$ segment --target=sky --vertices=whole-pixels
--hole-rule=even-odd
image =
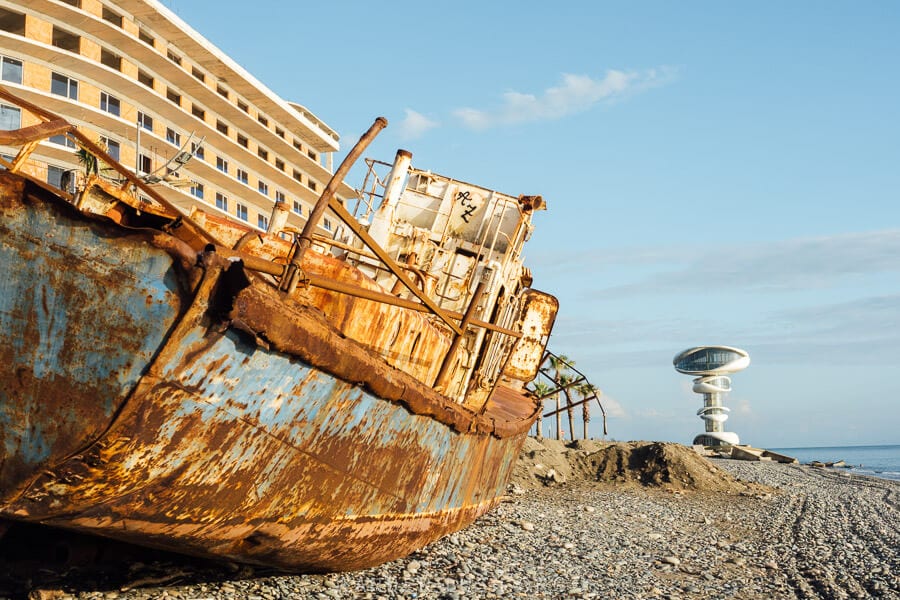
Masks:
[[[728,428],[756,447],[900,444],[900,34],[900,3],[892,1],[626,2],[321,2],[169,0],[163,3],[280,96],[305,105],[343,136],[339,160],[379,114],[391,123],[365,154],[389,162],[399,147],[413,152],[413,165],[513,195],[541,194],[550,209],[535,216],[536,230],[524,253],[538,288],[558,296],[560,309],[550,349],[566,356],[602,391],[610,438],[690,442],[704,427],[696,413],[703,398],[691,391],[691,378],[673,371],[672,357],[691,346],[721,344],[747,349],[752,365],[733,377]],[[347,182],[360,186],[363,171],[355,169]],[[591,433],[599,437],[599,418],[593,419]]]

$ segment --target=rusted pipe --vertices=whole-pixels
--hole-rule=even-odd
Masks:
[[[383,117],[378,117],[373,124],[360,138],[345,158],[328,183],[310,214],[304,227],[298,239],[298,249],[291,261],[283,287],[290,292],[297,287],[298,280],[296,274],[302,262],[303,256],[312,243],[312,237],[338,187],[355,162],[381,130],[388,125],[387,119]]]

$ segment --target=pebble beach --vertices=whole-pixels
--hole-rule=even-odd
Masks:
[[[560,482],[544,476],[540,485],[524,486],[520,472],[502,503],[467,529],[444,538],[406,558],[361,572],[323,575],[282,575],[234,565],[219,572],[184,564],[156,564],[133,570],[128,581],[93,589],[79,589],[77,581],[35,581],[17,597],[68,599],[139,599],[160,598],[199,599],[240,598],[259,600],[306,598],[321,600],[348,598],[382,599],[545,598],[687,599],[732,598],[900,598],[900,482],[853,475],[842,471],[797,465],[710,459],[714,470],[759,485],[734,493],[599,483],[576,478]]]

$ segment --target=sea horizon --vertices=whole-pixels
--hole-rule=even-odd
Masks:
[[[869,445],[834,446],[781,447],[769,449],[797,458],[801,463],[808,463],[814,461],[829,463],[845,460],[846,466],[839,469],[855,474],[872,476],[884,479],[900,481],[900,444],[871,444]]]

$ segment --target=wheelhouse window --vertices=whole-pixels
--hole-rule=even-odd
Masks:
[[[14,83],[21,84],[23,80],[23,65],[22,61],[4,56],[2,58],[2,65],[0,65],[0,76],[2,76],[2,80]]]
[[[121,105],[119,99],[105,92],[101,92],[100,97],[100,109],[114,115],[119,117],[121,110]]]
[[[51,76],[51,92],[52,94],[68,98],[74,100],[78,100],[78,81],[62,74],[54,72]]]

